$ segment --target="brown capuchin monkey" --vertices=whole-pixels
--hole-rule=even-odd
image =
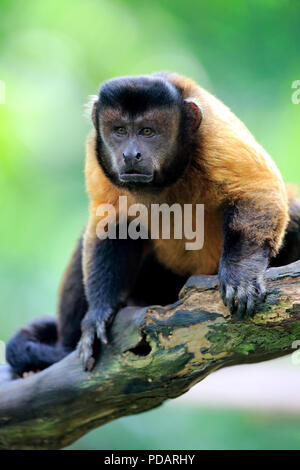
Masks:
[[[6,353],[7,360],[19,375],[32,371],[39,371],[60,360],[77,346],[85,369],[91,371],[95,362],[95,343],[106,344],[108,326],[117,311],[129,301],[140,305],[159,304],[166,305],[176,300],[179,291],[189,276],[197,274],[219,274],[221,296],[230,312],[241,317],[254,314],[257,305],[265,299],[264,273],[267,267],[287,264],[300,258],[300,205],[291,188],[286,187],[274,162],[239,119],[221,102],[190,79],[173,73],[158,73],[151,75],[115,78],[104,83],[94,101],[91,116],[94,127],[87,141],[85,174],[87,189],[90,199],[90,213],[88,223],[68,265],[60,290],[58,323],[53,319],[40,320],[17,332],[8,343]],[[97,234],[97,225],[101,219],[96,209],[102,204],[112,204],[120,220],[118,201],[120,196],[127,196],[129,204],[143,204],[148,207],[152,204],[204,204],[204,244],[202,249],[187,251],[185,238],[134,239],[121,237],[101,239]]]

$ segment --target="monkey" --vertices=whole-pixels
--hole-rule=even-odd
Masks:
[[[53,318],[42,319],[18,331],[7,344],[6,357],[8,362],[21,377],[24,372],[43,370],[77,348],[85,370],[93,370],[97,346],[105,347],[109,337],[109,327],[117,311],[124,305],[168,305],[176,300],[179,291],[189,276],[197,274],[218,274],[221,296],[231,315],[236,315],[239,319],[253,314],[266,295],[264,276],[267,267],[291,263],[300,258],[300,204],[292,187],[286,186],[275,163],[246,127],[225,104],[189,78],[171,72],[161,72],[150,75],[130,76],[114,78],[103,83],[93,101],[90,114],[93,128],[87,139],[85,169],[86,186],[90,201],[88,222],[71,258],[60,287],[57,324]],[[119,235],[114,239],[97,237],[97,225],[101,219],[96,209],[102,204],[111,204],[115,209],[120,196],[127,196],[129,204],[196,204],[201,203],[205,206],[204,244],[201,250],[186,251],[183,238],[124,239]],[[118,212],[117,230],[122,214]]]

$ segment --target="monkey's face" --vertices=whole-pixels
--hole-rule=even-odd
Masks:
[[[169,171],[178,155],[177,151],[180,128],[180,113],[177,107],[163,107],[150,109],[143,113],[136,115],[131,115],[119,109],[109,107],[98,113],[98,125],[102,143],[100,151],[100,162],[113,182],[119,186],[124,186],[130,189],[149,188],[166,186]]]
[[[202,114],[198,105],[190,100],[183,100],[182,91],[162,76],[156,74],[148,76],[121,77],[107,81],[101,87],[99,91],[98,100],[94,102],[92,118],[97,134],[96,147],[97,159],[106,175],[115,185],[128,188],[133,191],[159,191],[172,184],[182,177],[192,155],[197,137],[197,131],[202,119]]]

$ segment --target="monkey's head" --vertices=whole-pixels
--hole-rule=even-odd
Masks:
[[[131,190],[158,190],[174,183],[183,175],[191,157],[193,146],[196,141],[197,130],[201,122],[202,114],[197,104],[191,100],[184,100],[180,90],[160,75],[116,78],[106,82],[101,86],[97,100],[94,104],[92,118],[96,131],[97,140],[96,145],[97,159],[106,175],[115,185],[127,188]]]

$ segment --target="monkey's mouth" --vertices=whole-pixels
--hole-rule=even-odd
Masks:
[[[153,174],[133,173],[120,173],[119,176],[120,181],[126,183],[150,183],[153,179]]]

